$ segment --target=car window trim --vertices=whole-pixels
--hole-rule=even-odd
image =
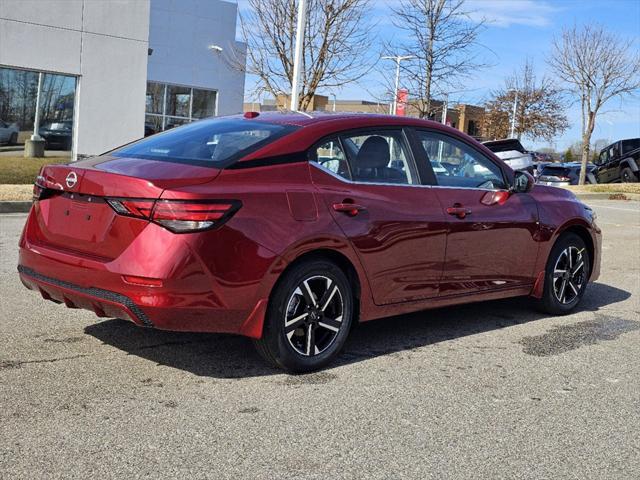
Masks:
[[[309,160],[309,164],[314,167],[342,182],[349,185],[366,186],[370,185],[373,186],[405,187],[420,188],[428,188],[437,187],[432,185],[422,184],[417,183],[415,184],[402,184],[396,183],[374,182],[367,182],[355,181],[347,179],[339,175],[325,167],[314,161]]]
[[[424,132],[437,135],[451,139],[460,143],[466,146],[496,166],[502,174],[502,179],[507,188],[495,189],[489,189],[477,187],[461,187],[441,185],[437,182],[437,176],[436,176],[430,161],[425,161],[429,170],[430,168],[436,183],[432,186],[442,188],[458,188],[488,191],[495,191],[508,190],[509,186],[511,183],[511,175],[508,175],[508,170],[506,170],[502,164],[497,162],[480,150],[475,146],[461,138],[457,138],[444,132],[433,129],[421,127],[412,127],[416,136],[417,146],[423,150],[426,159],[427,155],[420,143],[418,136],[418,132]]]

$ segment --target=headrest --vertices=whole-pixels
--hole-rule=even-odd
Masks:
[[[386,139],[380,136],[371,136],[365,140],[365,141],[360,148],[356,157],[355,166],[362,169],[369,168],[380,168],[388,166],[390,159],[389,145]]]

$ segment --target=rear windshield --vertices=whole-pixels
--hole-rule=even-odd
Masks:
[[[234,118],[220,118],[200,121],[157,134],[111,152],[113,156],[140,158],[218,168],[226,167],[242,157],[291,132],[298,128],[292,126],[271,124],[249,120]]]
[[[554,166],[553,167],[547,166],[546,166],[541,170],[541,175],[558,176],[567,176],[570,174],[571,170],[570,168]]]
[[[508,139],[506,140],[489,141],[482,143],[490,150],[495,153],[505,152],[510,151],[517,151],[522,153],[526,153],[526,151],[518,139]]]

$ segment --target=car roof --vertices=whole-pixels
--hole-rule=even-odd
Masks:
[[[441,132],[447,134],[472,145],[491,157],[495,157],[491,151],[481,144],[461,131],[434,121],[410,117],[364,113],[337,112],[264,112],[252,117],[246,114],[236,116],[236,118],[243,118],[248,122],[277,124],[301,127],[296,131],[244,157],[240,162],[268,156],[305,151],[321,138],[329,136],[341,131],[363,128],[376,127],[420,127]]]
[[[253,118],[253,121],[280,124],[284,124],[300,126],[310,126],[330,122],[334,123],[347,121],[359,124],[362,123],[367,126],[373,123],[389,122],[393,124],[402,125],[430,124],[441,125],[440,123],[413,117],[409,117],[379,114],[351,112],[325,112],[277,111],[279,112],[254,112],[259,114]]]

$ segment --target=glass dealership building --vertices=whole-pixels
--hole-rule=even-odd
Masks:
[[[237,4],[218,0],[0,0],[0,155],[16,155],[33,133],[37,110],[39,121],[38,133],[46,142],[47,155],[85,156],[98,154],[143,136],[206,117],[242,112],[245,74],[231,67],[227,58],[244,59],[244,44],[236,41]]]

